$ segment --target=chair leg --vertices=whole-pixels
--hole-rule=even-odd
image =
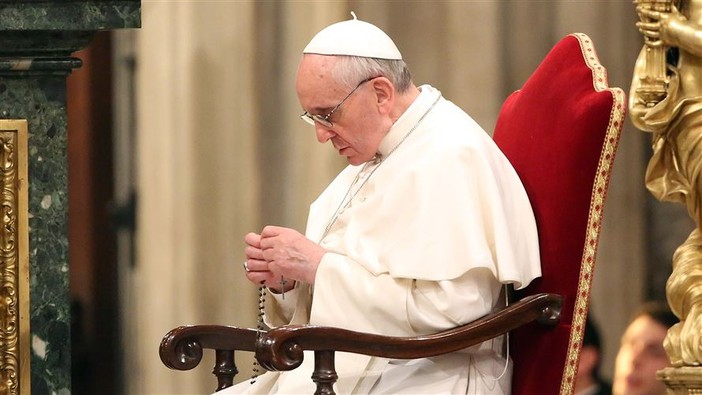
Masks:
[[[334,355],[334,350],[327,350],[323,351],[314,351],[315,359],[315,367],[312,376],[312,380],[316,383],[317,387],[315,395],[334,395],[333,385],[337,380],[338,376],[335,370]]]
[[[238,372],[234,360],[234,350],[216,350],[215,353],[216,359],[213,374],[217,377],[218,385],[216,392],[232,386],[234,377]]]

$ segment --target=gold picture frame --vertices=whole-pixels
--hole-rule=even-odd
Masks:
[[[28,191],[28,120],[0,120],[0,300],[0,394],[29,395],[31,375],[30,341],[29,262]]]

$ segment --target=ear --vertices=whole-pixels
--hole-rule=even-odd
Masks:
[[[389,114],[393,107],[395,99],[395,88],[391,81],[385,77],[378,77],[371,81],[376,97],[376,103],[379,113],[384,114]]]

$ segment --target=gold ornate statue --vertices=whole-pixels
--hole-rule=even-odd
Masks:
[[[673,272],[667,283],[667,297],[671,308],[682,321],[669,330],[665,346],[674,367],[702,365],[702,111],[702,0],[641,0],[635,1],[640,21],[636,25],[645,38],[645,45],[636,63],[630,94],[629,108],[632,121],[639,129],[653,133],[653,154],[646,172],[646,186],[658,200],[684,203],[697,226],[675,253],[673,259]]]

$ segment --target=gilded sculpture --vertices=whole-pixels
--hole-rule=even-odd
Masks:
[[[639,20],[637,27],[644,37],[644,46],[636,62],[629,100],[630,117],[636,127],[652,134],[653,154],[646,171],[645,181],[648,189],[658,200],[683,203],[697,226],[673,255],[673,270],[666,287],[668,303],[681,322],[669,330],[664,346],[674,367],[700,366],[702,362],[702,111],[702,0],[639,0],[635,2]]]

